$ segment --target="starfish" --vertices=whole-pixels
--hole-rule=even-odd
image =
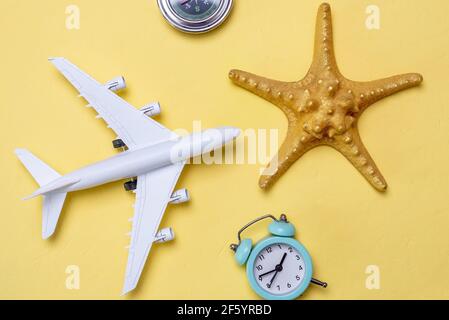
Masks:
[[[334,54],[331,11],[329,4],[323,3],[318,10],[315,39],[313,62],[307,74],[302,80],[295,82],[284,82],[272,80],[239,70],[230,70],[229,77],[234,83],[267,100],[281,109],[288,118],[288,129],[286,138],[272,162],[260,177],[259,186],[263,189],[270,187],[283,174],[288,170],[295,161],[312,148],[322,145],[330,146],[340,152],[354,165],[373,187],[380,191],[385,191],[388,185],[360,139],[357,124],[361,115],[369,106],[386,97],[403,90],[419,85],[423,79],[420,74],[405,74],[368,82],[358,82],[347,79],[339,71]],[[268,170],[274,164],[274,173]]]

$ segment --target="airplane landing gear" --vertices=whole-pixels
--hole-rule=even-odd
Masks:
[[[137,186],[137,179],[132,179],[134,180],[126,181],[128,182],[124,183],[124,187],[126,191],[132,191],[136,190]]]

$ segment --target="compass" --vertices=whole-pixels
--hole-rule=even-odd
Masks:
[[[179,30],[190,33],[203,33],[211,30],[219,26],[228,16],[232,8],[233,0],[158,0],[159,7],[164,17],[171,25]]]

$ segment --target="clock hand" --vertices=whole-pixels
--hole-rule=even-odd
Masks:
[[[284,254],[282,258],[280,264],[279,262],[279,266],[283,267],[282,266],[284,261],[287,255],[287,253],[284,253]]]
[[[269,288],[271,288],[273,282],[279,271],[276,269],[276,271],[271,280],[270,279],[270,283],[266,286]]]
[[[276,271],[271,280],[269,284],[268,283],[268,288],[272,288],[271,287],[278,273],[282,271],[283,269],[283,267],[282,266],[287,255],[287,253],[283,253],[285,254],[283,255],[281,261],[277,266],[276,264],[275,271]]]
[[[190,2],[191,1],[193,0],[187,0],[180,3],[182,4],[179,5],[184,5]]]
[[[262,280],[262,276],[263,277],[276,271],[276,269],[274,269],[270,271],[265,273],[258,276],[259,279]]]

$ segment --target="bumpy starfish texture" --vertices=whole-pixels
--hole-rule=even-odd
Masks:
[[[284,112],[288,119],[288,129],[287,136],[276,157],[271,161],[278,161],[270,164],[260,178],[259,185],[264,189],[269,187],[284,173],[289,169],[291,165],[310,149],[320,145],[327,145],[333,147],[345,156],[377,190],[383,191],[387,188],[387,184],[368,152],[362,143],[358,132],[357,123],[360,116],[364,110],[374,103],[397,92],[419,85],[423,79],[420,74],[405,74],[368,82],[357,82],[349,80],[342,76],[338,69],[335,59],[330,6],[325,3],[320,6],[317,17],[314,54],[312,65],[306,76],[298,82],[284,82],[272,80],[239,70],[230,70],[229,77],[234,83],[267,100],[274,104]],[[277,169],[273,173],[267,170],[274,164]]]

